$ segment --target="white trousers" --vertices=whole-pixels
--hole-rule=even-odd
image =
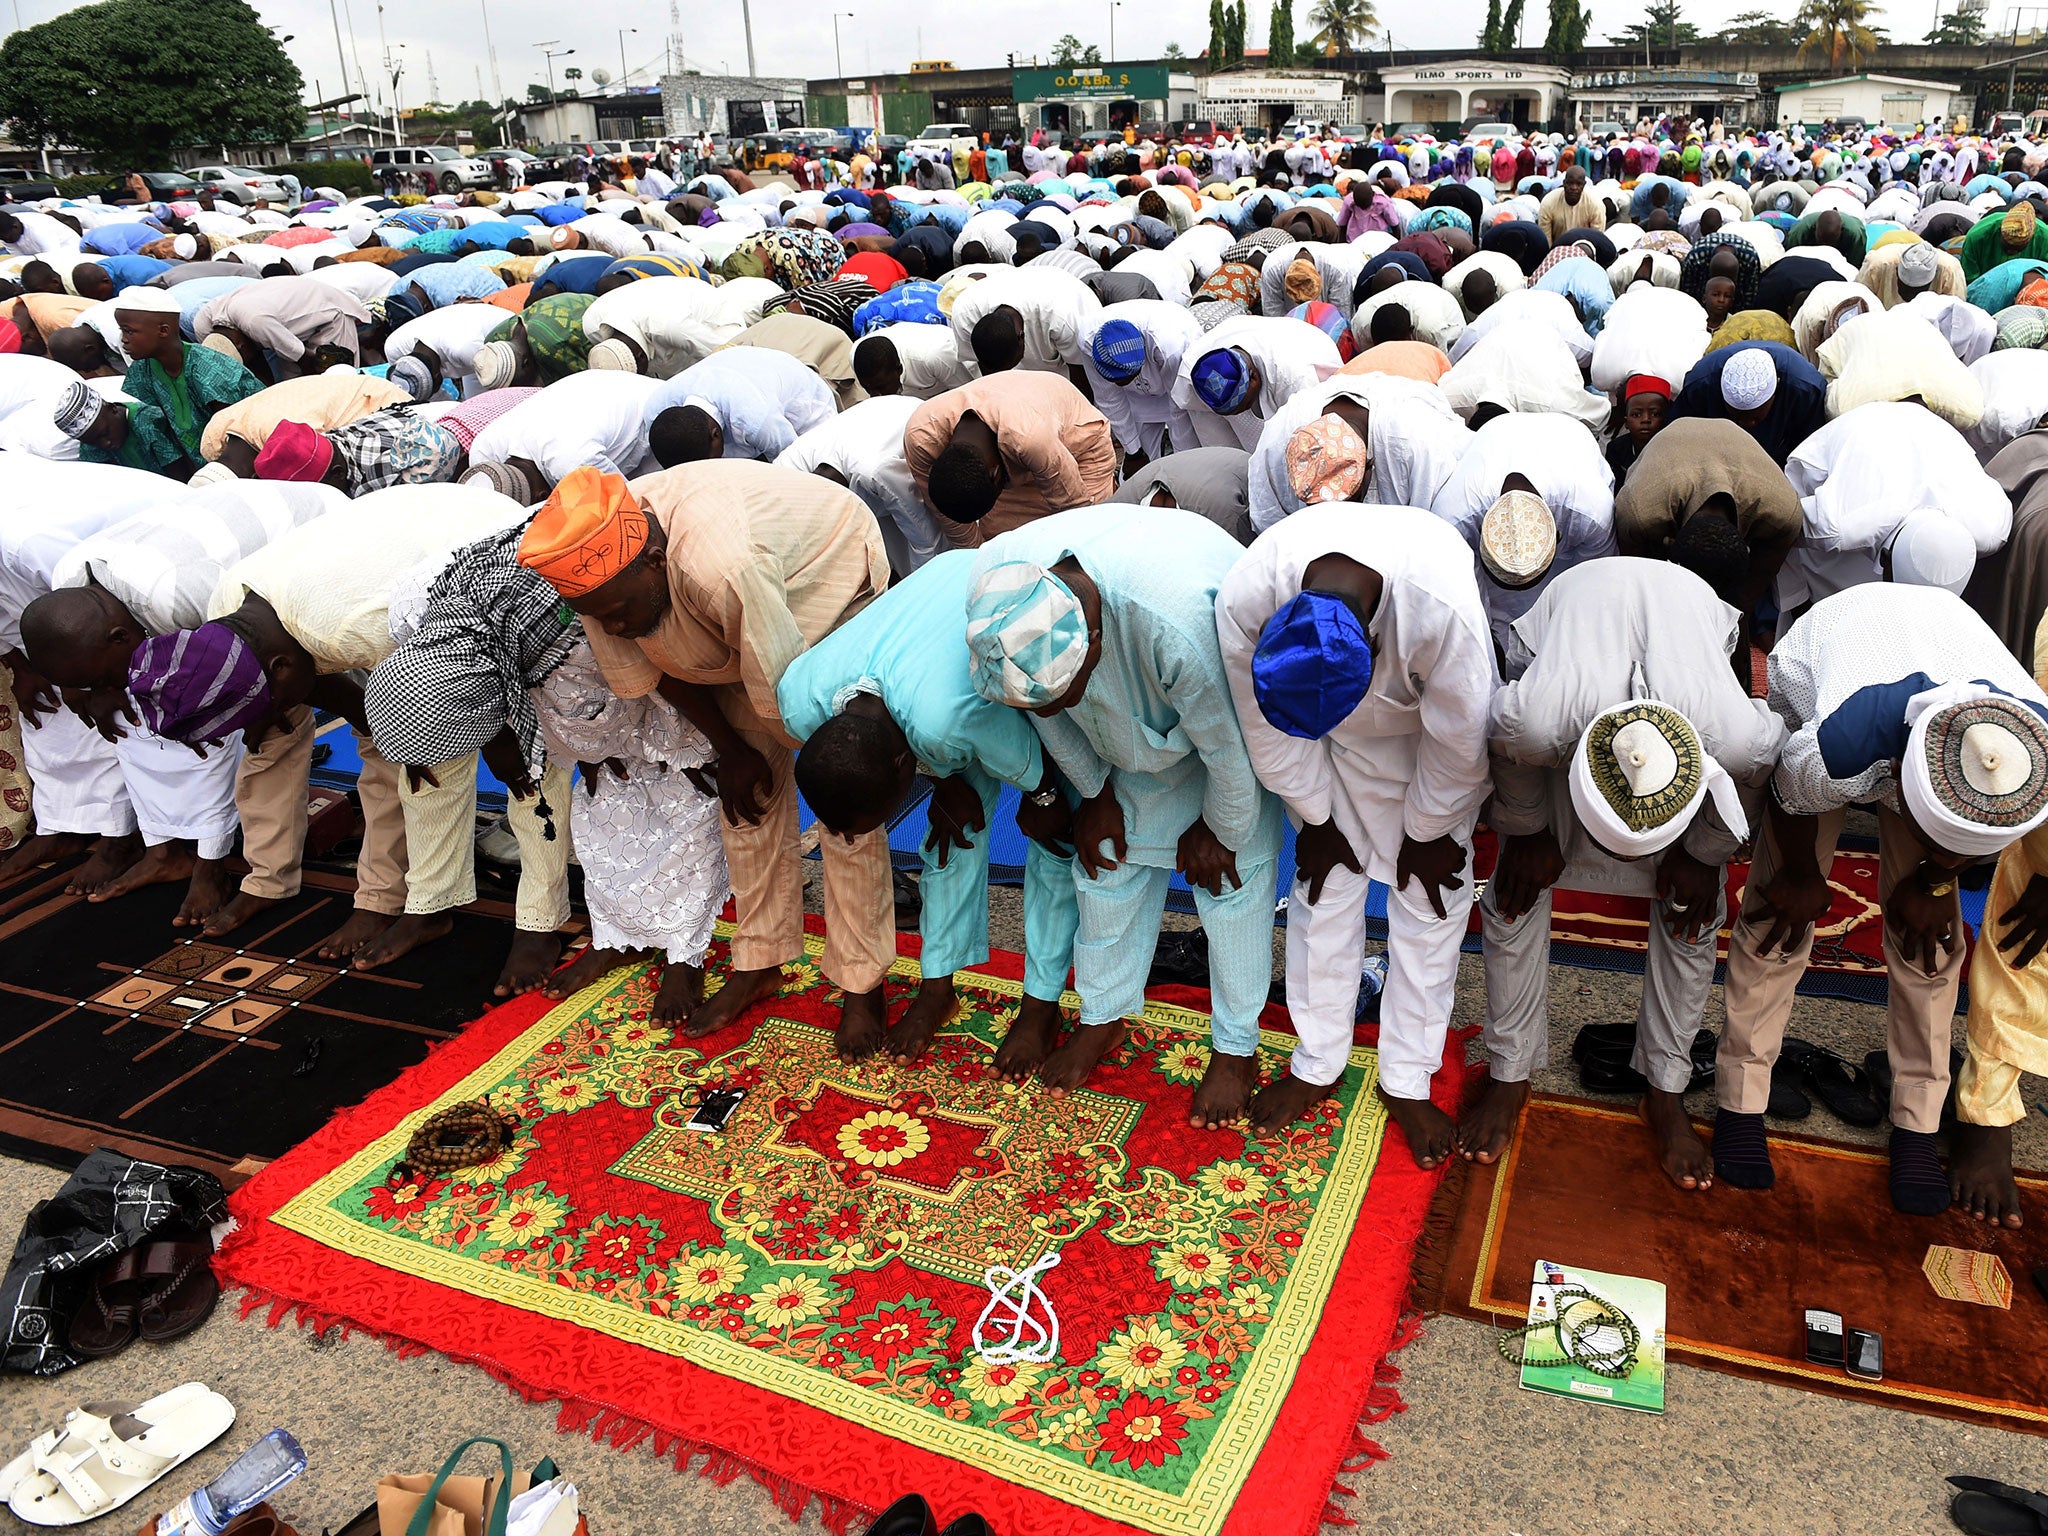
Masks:
[[[37,722],[22,718],[23,753],[31,782],[37,833],[124,836],[137,831],[137,819],[114,747],[67,708],[43,713]]]
[[[1468,923],[1472,881],[1469,848],[1462,889],[1443,893],[1448,915],[1439,920],[1417,881],[1406,890],[1388,890],[1389,971],[1380,1011],[1379,1082],[1387,1096],[1418,1101],[1429,1097],[1431,1078],[1441,1063],[1454,997],[1460,947]],[[1319,903],[1309,904],[1306,883],[1297,877],[1287,907],[1286,990],[1288,1009],[1300,1041],[1290,1062],[1291,1075],[1307,1083],[1329,1086],[1342,1078],[1353,1045],[1356,1006],[1367,936],[1368,876],[1338,865],[1324,882]],[[1356,848],[1370,869],[1367,849]]]
[[[113,747],[137,824],[148,846],[181,839],[195,841],[199,859],[222,859],[231,851],[239,823],[235,803],[235,782],[244,751],[239,732],[224,747],[209,747],[203,759],[184,744],[160,738],[124,721],[125,737]]]

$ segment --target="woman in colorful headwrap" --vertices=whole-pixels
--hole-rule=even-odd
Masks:
[[[722,264],[721,271],[726,278],[766,277],[791,290],[808,283],[822,281],[833,276],[844,262],[845,252],[838,240],[823,230],[803,228],[769,229],[747,237]]]
[[[824,281],[804,284],[782,295],[770,298],[763,306],[763,316],[781,312],[805,315],[836,327],[850,337],[855,335],[854,316],[869,302],[879,297],[879,291],[863,277],[842,275]]]

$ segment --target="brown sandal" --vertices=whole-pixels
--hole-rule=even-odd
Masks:
[[[101,1358],[114,1355],[137,1337],[137,1311],[141,1265],[139,1250],[130,1249],[105,1262],[91,1275],[86,1296],[70,1323],[66,1341],[71,1352],[85,1358]]]
[[[192,1332],[210,1317],[221,1291],[211,1269],[212,1244],[202,1238],[198,1240],[154,1242],[142,1249],[139,1337],[152,1342],[165,1342]]]

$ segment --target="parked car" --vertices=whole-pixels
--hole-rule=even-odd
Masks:
[[[27,167],[0,167],[0,201],[22,203],[59,196],[59,191],[54,182],[37,178]]]
[[[446,145],[381,147],[372,151],[370,168],[372,175],[381,178],[388,172],[415,177],[421,184],[449,194],[472,188],[488,188],[495,185],[495,172],[486,160],[464,156]]]
[[[971,126],[963,122],[930,123],[909,145],[912,156],[951,157],[956,150],[970,154],[979,142],[979,136]]]
[[[1397,124],[1390,130],[1388,137],[1396,141],[1429,138],[1433,138],[1433,130],[1430,124],[1412,121]]]
[[[878,136],[878,152],[892,164],[896,155],[906,150],[910,141],[906,135],[884,133]]]
[[[1339,125],[1335,131],[1337,136],[1349,143],[1357,143],[1366,141],[1372,137],[1372,129],[1370,125],[1362,124]]]
[[[1219,128],[1215,120],[1180,120],[1171,126],[1176,130],[1175,135],[1182,143],[1191,146],[1212,147],[1219,135]]]
[[[1618,139],[1630,137],[1633,132],[1629,126],[1617,121],[1604,121],[1590,125],[1589,135],[1593,140]]]
[[[1513,124],[1496,121],[1480,121],[1466,126],[1461,136],[1465,143],[1476,146],[1482,142],[1490,145],[1502,139],[1520,137],[1520,131]]]
[[[290,204],[292,199],[285,185],[269,173],[261,169],[215,164],[187,168],[181,173],[195,183],[200,191],[210,191],[219,200],[229,201],[244,207],[252,205],[260,199],[274,204]]]

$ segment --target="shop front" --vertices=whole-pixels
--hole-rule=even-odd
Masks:
[[[1024,130],[1048,129],[1072,136],[1092,129],[1113,130],[1166,121],[1178,102],[1183,104],[1195,95],[1192,75],[1174,77],[1165,65],[1075,65],[1050,68],[1019,68],[1012,72],[1012,92],[1019,124]]]
[[[1546,127],[1564,115],[1570,75],[1565,69],[1539,64],[1510,64],[1484,60],[1455,60],[1444,63],[1380,70],[1386,94],[1386,120],[1393,124],[1416,122],[1453,130],[1476,120],[1510,123],[1522,129]]]

